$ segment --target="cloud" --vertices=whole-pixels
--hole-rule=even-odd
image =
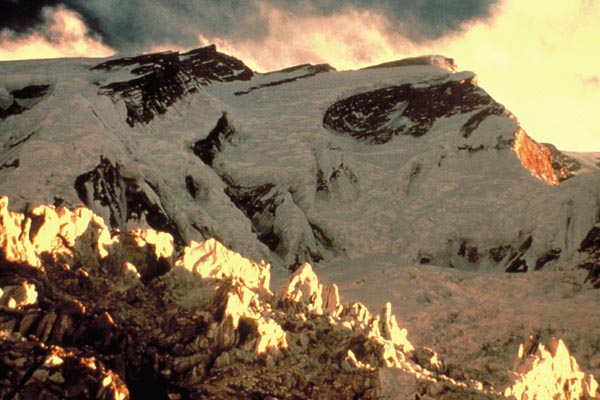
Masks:
[[[238,56],[255,69],[270,70],[304,62],[327,62],[340,69],[352,69],[395,59],[425,54],[443,54],[454,58],[461,69],[473,70],[478,74],[480,85],[516,115],[524,128],[537,140],[552,143],[565,150],[582,151],[600,151],[600,122],[597,109],[600,103],[599,76],[600,69],[594,59],[600,51],[596,38],[600,37],[600,2],[590,0],[563,2],[505,0],[491,7],[493,17],[464,23],[461,31],[450,32],[441,38],[415,41],[404,35],[405,27],[394,30],[394,22],[379,12],[348,8],[342,13],[304,17],[267,6],[262,10],[267,20],[269,35],[260,41],[248,40],[233,40],[221,37],[203,38],[203,40],[216,42],[222,50]]]
[[[25,34],[30,34],[39,26],[45,24],[44,8],[58,6],[59,0],[42,0],[38,1],[18,0],[5,0],[2,5],[2,13],[0,13],[0,30],[9,30],[13,36],[19,36]]]
[[[500,5],[492,23],[477,22],[460,34],[447,37],[438,42],[437,46],[456,59],[461,67],[476,71],[480,77],[480,84],[495,98],[506,105],[519,119],[526,130],[537,140],[552,143],[565,150],[589,151],[600,151],[600,120],[597,116],[597,109],[600,102],[600,90],[581,77],[597,77],[600,70],[595,60],[600,49],[596,39],[600,36],[600,2],[588,0],[561,2],[507,0]]]
[[[467,2],[460,0],[266,0],[259,1],[225,0],[217,2],[213,0],[130,0],[126,2],[115,0],[44,0],[40,1],[20,0],[8,0],[0,19],[0,29],[8,29],[16,37],[36,32],[44,21],[43,8],[61,6],[78,14],[89,29],[100,37],[105,44],[120,51],[141,51],[153,46],[171,44],[181,47],[196,47],[199,34],[209,37],[219,37],[234,41],[245,39],[262,40],[269,36],[268,24],[270,16],[265,10],[275,9],[298,18],[331,18],[351,12],[368,12],[386,16],[390,23],[388,27],[394,31],[401,30],[403,35],[413,41],[419,41],[442,37],[449,32],[460,30],[463,24],[489,16],[491,6],[497,0],[474,0]]]
[[[600,76],[589,76],[582,79],[585,84],[596,86],[600,86]]]
[[[250,39],[234,40],[224,37],[212,37],[200,36],[200,41],[215,43],[220,50],[234,54],[255,70],[267,71],[307,62],[316,63],[329,63],[340,69],[349,69],[394,57],[402,46],[412,49],[412,45],[409,40],[402,38],[393,40],[381,30],[390,23],[383,15],[367,11],[354,10],[349,8],[344,13],[328,15],[301,16],[275,8],[264,6],[261,11],[266,19],[266,24],[269,34],[260,41]]]
[[[0,30],[0,60],[33,59],[72,56],[107,56],[115,52],[102,44],[98,38],[91,35],[78,14],[60,7],[45,7],[40,10],[39,17],[39,23],[33,31],[24,30],[22,34],[16,35],[14,31],[7,29]]]

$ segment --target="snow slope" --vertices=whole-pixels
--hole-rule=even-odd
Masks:
[[[489,353],[492,377],[509,362],[502,351],[533,332],[550,330],[564,336],[577,357],[598,376],[600,365],[597,359],[598,296],[586,279],[598,283],[600,258],[600,196],[600,154],[564,153],[529,139],[514,116],[478,87],[474,73],[454,71],[454,63],[436,56],[357,71],[336,71],[328,66],[304,65],[267,74],[252,73],[242,62],[208,47],[184,54],[166,53],[121,59],[71,59],[0,63],[0,195],[10,196],[11,208],[24,212],[40,204],[86,205],[118,231],[150,226],[173,234],[178,245],[213,237],[249,258],[271,262],[282,274],[308,260],[324,270],[321,274],[344,287],[349,298],[382,304],[387,297],[421,343],[435,346],[452,361],[483,363]],[[503,272],[536,272],[514,277]]]

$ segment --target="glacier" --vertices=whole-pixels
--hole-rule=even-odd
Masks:
[[[340,286],[342,301],[362,301],[374,310],[389,301],[418,346],[433,346],[446,361],[465,365],[466,374],[504,386],[518,345],[535,332],[544,340],[560,336],[585,370],[600,376],[597,339],[600,334],[599,294],[592,288],[599,285],[600,153],[567,153],[531,138],[513,115],[480,87],[473,72],[459,70],[454,61],[438,55],[402,60],[356,71],[337,71],[329,65],[302,65],[268,73],[254,72],[243,63],[211,46],[183,53],[171,52],[104,59],[65,59],[0,63],[0,195],[9,196],[11,210],[28,215],[40,204],[72,208],[84,205],[104,221],[112,234],[150,228],[172,235],[175,254],[182,254],[188,244],[214,239],[245,257],[271,264],[272,282],[283,285],[291,272],[309,262],[323,281]]]

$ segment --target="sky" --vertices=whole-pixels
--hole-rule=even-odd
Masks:
[[[221,0],[0,0],[0,60],[86,56],[103,57],[119,53],[128,54],[166,50],[185,50],[213,43],[223,52],[236,56],[256,71],[268,71],[303,63],[328,63],[339,69],[354,69],[401,58],[426,54],[441,54],[455,59],[460,69],[477,72],[480,85],[516,115],[525,130],[538,141],[552,143],[564,150],[600,152],[600,0]]]

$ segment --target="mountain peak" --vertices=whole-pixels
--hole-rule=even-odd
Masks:
[[[467,375],[505,387],[508,354],[533,331],[546,329],[565,339],[584,369],[597,373],[600,367],[593,353],[599,322],[593,286],[598,286],[598,233],[600,205],[598,154],[567,154],[529,138],[514,116],[480,87],[473,72],[453,72],[449,60],[425,56],[386,67],[336,72],[326,65],[302,65],[271,73],[254,73],[242,62],[210,46],[183,53],[165,52],[131,57],[0,63],[0,194],[12,200],[1,199],[0,260],[0,360],[24,359],[22,366],[12,363],[7,392],[57,390],[54,397],[85,393],[79,382],[111,382],[110,397],[131,391],[133,397],[189,397],[189,393],[211,393],[221,398],[235,387],[240,396],[377,398],[387,381],[391,398],[434,396],[463,386],[458,398],[497,396],[491,388],[486,392]],[[344,295],[357,290],[382,312],[371,314],[363,303],[344,304]],[[274,295],[267,284],[271,277],[285,283],[283,294]],[[391,310],[414,314],[401,322]],[[420,344],[439,343],[438,353]],[[421,334],[408,340],[408,326]],[[39,377],[21,385],[21,376]],[[503,275],[541,270],[540,274]]]

